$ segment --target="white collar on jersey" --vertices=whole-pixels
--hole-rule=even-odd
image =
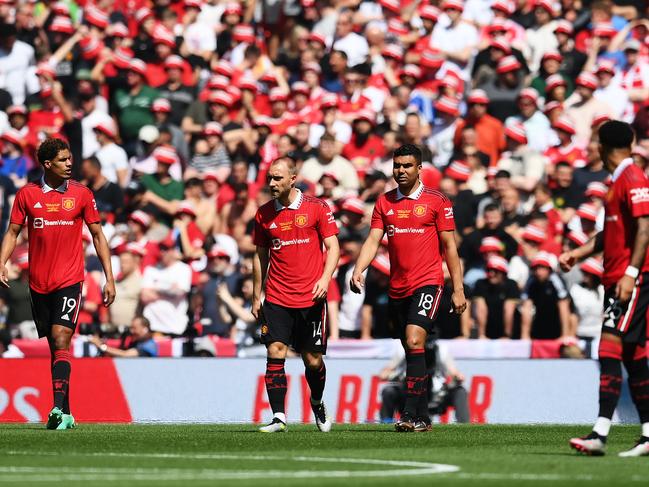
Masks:
[[[423,183],[419,182],[419,187],[409,195],[405,195],[400,192],[399,188],[397,188],[397,200],[400,200],[404,198],[415,200],[418,200],[421,195],[423,192],[424,187]]]
[[[286,207],[281,204],[277,198],[274,201],[275,210],[278,212],[286,208],[295,210],[299,209],[303,200],[303,193],[299,189],[295,188],[295,191],[297,191],[297,196],[292,203],[291,203]]]
[[[624,160],[623,160],[614,171],[611,178],[614,183],[626,168],[633,164],[634,162],[632,158],[628,158]]]
[[[45,182],[44,177],[41,177],[41,185],[43,193],[47,193],[51,191],[57,191],[61,193],[65,193],[67,189],[68,185],[68,181],[67,180],[62,183],[58,188],[52,188]]]

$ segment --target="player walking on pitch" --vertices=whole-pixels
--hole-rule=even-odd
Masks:
[[[100,220],[92,192],[80,183],[71,180],[72,159],[68,145],[60,139],[50,138],[42,142],[37,151],[37,157],[44,170],[44,175],[39,183],[28,183],[17,192],[11,213],[9,228],[3,239],[0,255],[0,284],[8,288],[8,274],[6,263],[14,250],[23,225],[27,223],[29,240],[29,281],[33,315],[40,338],[46,337],[50,348],[54,406],[49,414],[46,427],[50,429],[69,429],[75,426],[74,417],[70,414],[69,389],[71,369],[69,347],[76,325],[81,303],[82,284],[84,279],[84,257],[82,247],[82,229],[84,221],[88,225],[97,254],[102,264],[107,282],[103,291],[104,305],[109,306],[115,299],[115,287],[110,260],[110,252],[100,224]]]
[[[604,455],[606,448],[606,441],[611,425],[611,420],[620,396],[622,384],[622,362],[627,370],[630,391],[642,424],[642,436],[635,446],[619,456],[640,456],[649,455],[649,370],[645,345],[647,332],[646,317],[649,304],[649,261],[646,256],[649,242],[649,181],[641,169],[634,164],[631,154],[634,133],[628,124],[618,121],[608,121],[599,130],[599,151],[608,171],[612,173],[612,184],[606,199],[604,229],[583,246],[561,255],[560,264],[567,271],[578,261],[603,250],[604,268],[602,283],[605,289],[604,304],[604,318],[599,348],[600,375],[599,396],[599,414],[592,431],[587,437],[570,439],[571,447],[581,452],[592,455]]]
[[[267,348],[267,364],[265,380],[268,397],[274,415],[272,421],[259,430],[268,433],[286,431],[285,400],[288,385],[284,367],[289,345],[301,354],[305,367],[305,374],[311,393],[311,405],[318,429],[323,432],[329,432],[332,424],[322,399],[325,384],[326,372],[323,356],[326,352],[326,297],[329,284],[339,259],[338,229],[329,206],[320,199],[302,194],[295,186],[297,169],[293,159],[285,157],[275,160],[270,166],[267,177],[272,200],[258,209],[255,219],[254,240],[256,251],[253,269],[254,285],[252,313],[261,323],[261,339]],[[265,302],[261,304],[261,289],[265,288]],[[323,253],[323,244],[327,251],[326,262]]]
[[[462,272],[454,235],[455,230],[452,203],[443,193],[425,187],[419,178],[422,157],[420,149],[416,145],[406,144],[395,150],[393,158],[393,176],[399,187],[382,195],[376,201],[372,217],[370,233],[360,252],[351,280],[351,289],[358,293],[364,285],[363,273],[375,257],[384,234],[387,233],[391,272],[390,277],[389,302],[390,316],[395,327],[393,336],[400,339],[406,353],[406,377],[407,389],[403,416],[395,425],[398,432],[427,431],[430,427],[428,409],[426,365],[424,351],[427,334],[433,331],[443,289],[442,255],[444,254],[453,284],[452,304],[454,312],[460,314],[466,309]]]

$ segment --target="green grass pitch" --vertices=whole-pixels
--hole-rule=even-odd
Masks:
[[[639,433],[639,426],[614,427],[609,442],[609,455],[598,458],[581,457],[572,452],[566,443],[570,437],[587,433],[588,426],[560,426],[436,425],[430,433],[397,433],[387,425],[335,426],[330,434],[318,433],[314,426],[291,426],[285,434],[260,434],[253,425],[81,425],[75,430],[46,432],[41,425],[0,425],[0,486],[52,486],[56,485],[89,486],[274,486],[419,486],[580,485],[649,485],[649,458],[618,458],[617,453],[632,446]]]

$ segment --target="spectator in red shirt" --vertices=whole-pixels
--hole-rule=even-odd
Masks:
[[[370,110],[365,109],[358,112],[354,119],[352,127],[352,136],[350,141],[343,149],[342,156],[354,164],[358,174],[359,179],[363,179],[377,159],[381,158],[384,154],[383,141],[379,136],[372,133],[375,123],[375,114]]]
[[[282,135],[286,133],[289,128],[295,126],[299,121],[297,115],[287,110],[288,104],[289,93],[282,88],[277,87],[270,90],[269,98],[271,105],[271,116],[269,121],[272,133],[275,134]]]
[[[419,33],[419,39],[415,42],[414,46],[408,54],[407,58],[409,62],[417,62],[416,54],[419,54],[430,46],[430,38],[438,22],[441,12],[435,5],[423,5],[419,11],[419,17],[421,20],[422,26]]]
[[[564,226],[560,214],[555,207],[552,198],[552,194],[550,188],[544,183],[538,183],[533,192],[534,200],[534,210],[542,213],[546,215],[548,224],[547,227],[548,238],[560,242],[563,234]]]
[[[353,122],[356,113],[362,109],[371,109],[371,103],[369,99],[363,95],[361,90],[362,74],[352,67],[346,70],[344,75],[343,92],[338,95],[338,118],[348,123]]]
[[[176,246],[180,251],[184,262],[188,264],[192,270],[192,286],[199,284],[200,272],[205,268],[204,263],[199,262],[206,255],[203,247],[205,243],[205,236],[196,224],[196,213],[192,204],[185,201],[178,205],[173,223],[173,227],[167,239],[170,242],[174,242]]]
[[[553,175],[556,164],[560,162],[566,162],[575,168],[584,167],[586,164],[584,151],[575,145],[573,139],[576,133],[575,124],[567,117],[561,117],[551,125],[559,138],[559,144],[546,150],[544,154],[548,159],[549,163],[546,169],[548,175]]]

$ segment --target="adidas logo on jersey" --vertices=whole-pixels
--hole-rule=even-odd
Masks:
[[[269,229],[276,229],[277,227],[277,226],[274,221],[269,227]]]
[[[389,209],[389,210],[390,211],[386,212],[386,216],[389,216],[394,214],[394,213],[393,209]]]
[[[34,205],[33,209],[38,209],[42,208],[42,206],[40,202],[36,202]]]

